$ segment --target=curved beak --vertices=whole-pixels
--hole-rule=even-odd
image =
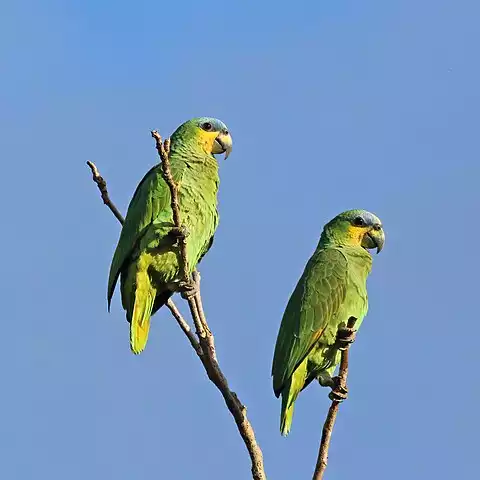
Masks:
[[[371,228],[364,236],[362,242],[362,246],[368,249],[372,249],[377,248],[377,255],[383,249],[385,241],[385,236],[383,228]]]
[[[219,133],[214,142],[212,152],[214,154],[220,154],[225,153],[224,159],[227,159],[230,154],[232,150],[232,139],[230,133],[224,134],[226,133]]]

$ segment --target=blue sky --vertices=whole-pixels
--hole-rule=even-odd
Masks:
[[[471,478],[477,473],[480,387],[477,374],[480,358],[476,332],[479,258],[478,130],[480,105],[478,50],[480,5],[472,0],[289,2],[165,2],[9,0],[3,2],[0,23],[0,109],[3,219],[1,292],[4,341],[0,353],[3,386],[0,398],[0,457],[4,479],[219,479],[242,480],[249,477],[248,455],[218,392],[206,379],[198,358],[166,311],[155,315],[147,351],[136,358],[129,352],[128,329],[117,295],[108,315],[105,294],[108,269],[120,226],[102,204],[84,161],[96,161],[120,210],[124,211],[140,178],[158,159],[148,131],[154,127],[166,136],[188,117],[214,115],[228,124],[234,139],[234,151],[221,166],[220,223],[214,247],[201,265],[205,308],[216,338],[219,358],[233,389],[246,404],[265,458],[270,480],[311,479],[323,421],[329,404],[326,390],[312,384],[299,398],[291,435],[285,440],[278,435],[279,403],[271,391],[270,366],[278,326],[288,297],[318,240],[323,224],[346,208],[366,208],[382,218],[388,238],[383,252],[376,257],[369,282],[370,310],[351,353],[350,398],[341,408],[332,443],[327,479],[344,480],[359,476],[371,479]]]

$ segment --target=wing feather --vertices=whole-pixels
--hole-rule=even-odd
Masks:
[[[310,259],[297,285],[288,302],[281,324],[276,344],[272,368],[273,382],[275,394],[279,395],[285,383],[304,359],[322,335],[325,329],[335,318],[338,311],[346,296],[348,268],[347,259],[340,249],[336,248],[318,249]]]
[[[109,308],[118,278],[125,263],[132,255],[137,244],[145,234],[151,224],[160,216],[171,217],[170,196],[170,191],[162,176],[161,164],[157,164],[148,171],[137,187],[131,200],[117,246],[111,264],[108,283],[107,298]],[[182,162],[172,162],[171,167],[172,174],[176,182],[182,177],[186,164]]]

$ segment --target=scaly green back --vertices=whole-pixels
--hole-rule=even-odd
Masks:
[[[328,325],[333,324],[337,321],[337,313],[341,304],[345,301],[348,282],[348,262],[343,252],[336,248],[320,248],[314,254],[306,265],[304,272],[289,300],[281,324],[275,349],[272,371],[275,395],[279,395],[285,383],[322,335]]]

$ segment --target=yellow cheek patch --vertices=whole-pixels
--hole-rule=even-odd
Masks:
[[[196,136],[199,142],[205,150],[209,153],[211,153],[213,148],[213,144],[215,140],[218,135],[218,132],[207,132],[202,129],[198,129]]]
[[[348,228],[347,233],[347,237],[352,245],[360,245],[362,241],[364,236],[368,229],[367,227],[359,227],[351,225]]]

